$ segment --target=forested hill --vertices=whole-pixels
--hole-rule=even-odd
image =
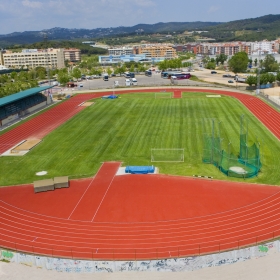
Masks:
[[[186,30],[197,30],[204,29],[210,26],[215,26],[221,23],[217,22],[171,22],[167,23],[145,24],[140,24],[130,27],[124,27],[124,26],[109,28],[83,29],[72,29],[55,27],[55,28],[39,31],[34,31],[16,32],[9,34],[4,35],[0,35],[0,48],[8,45],[15,44],[29,44],[41,41],[43,41],[45,36],[47,36],[49,40],[75,40],[80,39],[86,40],[98,38],[109,37],[123,36],[127,35],[146,34],[161,33],[178,32],[182,32]]]
[[[218,25],[214,28],[210,27],[206,29],[209,31],[208,35],[204,34],[204,36],[215,38],[218,41],[238,41],[236,40],[249,41],[261,40],[264,39],[273,40],[280,37],[280,14],[276,15],[268,15],[260,17],[240,20],[223,23]]]
[[[130,27],[126,27],[122,26],[109,28],[81,29],[72,29],[55,27],[55,28],[39,31],[33,31],[17,32],[0,36],[0,48],[16,44],[30,44],[43,41],[46,36],[50,40],[60,41],[64,40],[97,40],[101,38],[110,38],[134,36],[141,36],[149,34],[170,34],[174,32],[177,34],[183,33],[185,31],[207,31],[199,35],[215,39],[217,41],[235,41],[239,40],[246,41],[253,41],[266,39],[271,40],[280,37],[280,15],[268,15],[260,17],[233,21],[225,23],[217,22],[174,22],[150,24],[140,24]]]

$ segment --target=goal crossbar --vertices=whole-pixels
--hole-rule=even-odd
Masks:
[[[153,148],[151,150],[151,162],[184,162],[184,149],[182,148],[165,149]]]

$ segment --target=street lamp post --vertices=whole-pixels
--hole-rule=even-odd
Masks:
[[[258,68],[257,79],[257,84],[256,95],[259,95],[260,93],[260,68]]]

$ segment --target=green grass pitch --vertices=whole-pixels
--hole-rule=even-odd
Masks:
[[[215,118],[223,122],[224,130],[238,151],[239,141],[239,123],[241,114],[245,114],[250,121],[250,131],[257,134],[262,141],[261,148],[263,167],[259,176],[251,179],[246,179],[246,182],[280,185],[280,148],[279,141],[238,101],[233,98],[224,96],[220,98],[207,98],[205,93],[184,93],[182,99],[155,98],[154,93],[139,93],[135,94],[125,94],[116,100],[107,100],[97,99],[95,105],[87,108],[44,138],[42,142],[23,157],[0,157],[0,186],[27,183],[31,183],[35,180],[69,175],[70,179],[91,176],[96,173],[102,161],[122,161],[124,165],[151,165],[151,148],[185,148],[184,163],[157,163],[161,173],[188,176],[197,175],[212,176],[216,179],[240,181],[244,179],[228,178],[212,165],[202,163],[202,128],[202,119],[207,118]],[[39,177],[34,173],[45,170],[49,173],[45,176]]]

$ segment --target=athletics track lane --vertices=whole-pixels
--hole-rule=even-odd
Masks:
[[[278,187],[258,187],[248,184],[244,190],[247,194],[241,192],[241,199],[247,200],[250,195],[257,201],[240,208],[234,208],[229,211],[219,212],[212,215],[198,217],[194,212],[192,218],[164,221],[150,222],[137,222],[141,208],[151,207],[146,203],[148,196],[134,208],[129,207],[136,202],[148,176],[138,175],[133,181],[144,181],[140,184],[131,186],[130,197],[126,189],[122,192],[126,202],[120,199],[120,194],[115,200],[119,200],[119,208],[124,208],[128,216],[135,215],[134,223],[98,222],[89,222],[77,221],[47,217],[17,209],[5,203],[1,203],[0,222],[5,224],[1,233],[1,241],[6,240],[6,244],[13,241],[18,249],[31,251],[35,247],[38,252],[51,254],[50,249],[57,255],[71,257],[70,251],[74,251],[77,257],[88,258],[90,254],[98,249],[98,255],[94,258],[112,258],[113,250],[116,258],[134,258],[134,251],[136,248],[139,258],[153,258],[157,252],[159,257],[168,257],[175,254],[179,248],[181,255],[197,254],[199,246],[201,253],[227,249],[255,243],[256,237],[260,241],[280,234],[279,228],[280,214],[279,210],[280,196]],[[215,207],[216,211],[225,210],[218,205],[227,203],[229,198],[237,203],[234,207],[238,205],[239,199],[230,195],[226,196],[226,189],[225,194],[221,193],[219,198],[209,202],[210,207]],[[147,213],[144,220],[148,220],[148,216],[156,215],[159,207],[164,209],[170,193],[166,193],[166,199],[162,199],[164,191],[161,191],[162,195]],[[194,186],[189,201],[198,198],[198,203],[193,205],[194,209],[189,206],[190,211],[199,209],[205,198],[201,200],[197,195],[202,191]],[[213,187],[209,186],[209,199],[214,187],[217,193],[219,188],[229,188],[231,184],[223,186],[225,182],[219,181],[212,181]],[[112,201],[110,196],[106,197],[107,204],[102,204],[103,212],[109,215],[112,210],[106,207]],[[133,175],[123,175],[120,186],[126,183],[122,180],[132,181]],[[167,212],[178,211],[178,205],[174,200],[172,207]],[[160,176],[162,180],[167,179],[172,186],[172,178],[177,180],[176,177],[167,178]],[[129,204],[128,199],[135,194],[134,200]],[[185,178],[188,182],[197,181],[202,181]],[[188,209],[188,201],[186,201],[184,209]],[[236,187],[243,184],[232,183]],[[158,193],[158,187],[152,191]],[[110,192],[113,197],[116,192]],[[236,194],[240,191],[235,190]],[[174,192],[179,190],[175,188]]]
[[[114,177],[118,170],[121,164],[120,162],[107,162],[103,163],[100,169],[96,175],[92,180],[85,191],[81,198],[71,213],[67,219],[85,221],[93,221],[98,213],[99,209],[102,204],[113,181]]]

